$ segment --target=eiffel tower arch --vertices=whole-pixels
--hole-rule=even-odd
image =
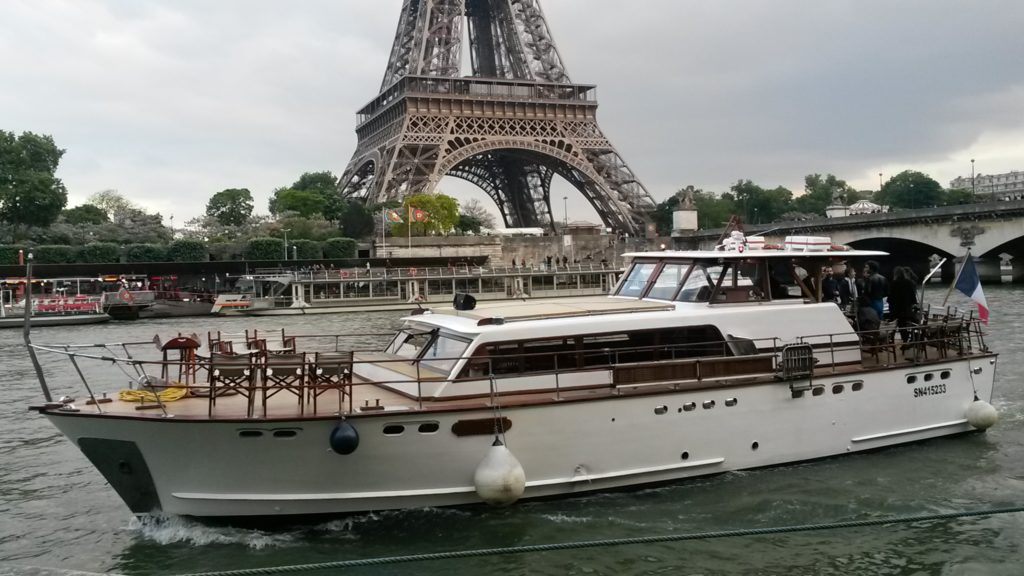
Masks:
[[[608,227],[622,233],[641,234],[655,202],[597,125],[596,86],[571,83],[537,0],[404,0],[391,55],[379,95],[358,111],[357,148],[339,183],[341,196],[378,203],[433,191],[441,178],[447,175],[473,182],[494,200],[507,227],[536,227],[553,224],[550,193],[553,176],[560,175],[584,195]],[[472,77],[461,77],[463,26],[467,26]]]

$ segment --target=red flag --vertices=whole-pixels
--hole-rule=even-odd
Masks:
[[[413,221],[418,222],[429,222],[429,213],[420,209],[412,208]]]

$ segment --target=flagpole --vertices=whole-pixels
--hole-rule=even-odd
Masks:
[[[387,208],[383,208],[381,213],[382,231],[382,252],[384,257],[386,257],[386,233],[385,229],[386,225],[386,216]]]
[[[412,217],[412,208],[411,203],[408,207],[408,212],[407,216],[408,216],[407,222],[408,236],[408,247],[410,251],[409,255],[411,258],[411,239]]]
[[[963,270],[963,268],[967,261],[971,256],[970,248],[969,247],[965,256],[963,263],[957,272],[955,276],[954,280],[950,286],[944,299],[942,305],[943,308],[945,308],[947,304],[949,298],[958,281]]]

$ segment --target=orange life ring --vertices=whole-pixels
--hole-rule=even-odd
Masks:
[[[349,276],[349,274],[347,270],[343,270],[342,272],[341,270],[341,278],[348,278]]]
[[[409,270],[409,274],[412,276],[416,276],[417,274],[417,270],[414,268],[410,268]]]

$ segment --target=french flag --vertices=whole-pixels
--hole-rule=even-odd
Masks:
[[[955,284],[956,289],[971,298],[978,306],[980,319],[987,325],[989,318],[989,309],[984,295],[979,276],[974,263],[973,257],[968,253],[961,268]]]

